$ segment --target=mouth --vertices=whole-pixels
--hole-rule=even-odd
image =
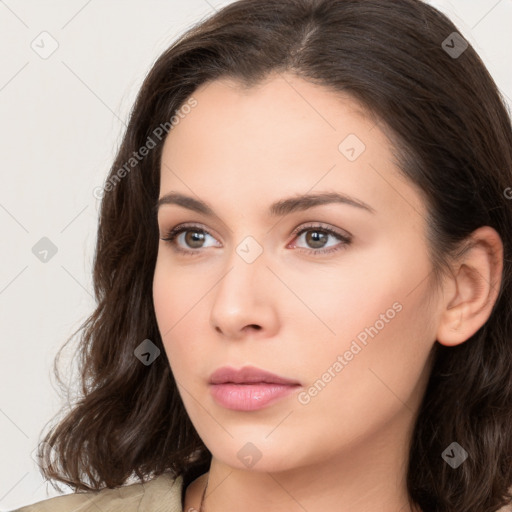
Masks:
[[[228,383],[223,384],[212,384],[210,387],[211,394],[217,404],[227,409],[239,411],[255,411],[268,406],[275,402],[284,398],[292,393],[299,386],[267,383],[239,384]]]
[[[240,411],[253,411],[261,409],[289,395],[298,388],[302,387],[300,383],[254,367],[244,367],[238,370],[231,367],[223,367],[215,371],[211,376],[209,381],[211,394],[218,405],[228,409]]]
[[[229,383],[236,384],[249,384],[262,383],[271,384],[294,385],[300,385],[300,382],[282,377],[267,371],[251,366],[246,366],[240,369],[236,369],[232,367],[227,366],[217,369],[210,377],[209,384],[225,384]]]

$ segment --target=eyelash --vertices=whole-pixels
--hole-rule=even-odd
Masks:
[[[321,232],[338,238],[342,243],[334,248],[324,249],[309,249],[299,248],[297,249],[309,255],[316,255],[336,252],[343,249],[351,243],[351,238],[331,229],[315,223],[314,225],[302,226],[291,233],[296,237],[301,236],[304,232],[313,231]],[[193,250],[188,250],[177,246],[175,240],[180,233],[188,231],[195,231],[207,234],[213,237],[213,235],[207,230],[198,225],[184,225],[182,224],[170,230],[165,237],[160,239],[166,242],[173,246],[174,250],[180,253],[195,256],[199,254],[199,249]]]

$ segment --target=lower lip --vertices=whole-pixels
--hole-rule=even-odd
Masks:
[[[251,384],[237,384],[231,383],[210,385],[210,391],[215,401],[220,405],[228,409],[243,411],[252,411],[261,409],[280,399],[281,399],[293,392],[299,385],[287,385],[271,383],[259,383]]]

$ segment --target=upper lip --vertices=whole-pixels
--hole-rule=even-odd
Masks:
[[[238,369],[227,367],[222,367],[213,372],[210,378],[210,384],[215,384],[234,383],[238,384],[251,383],[270,383],[290,385],[299,385],[299,382],[281,377],[277,375],[255,367],[248,366]]]

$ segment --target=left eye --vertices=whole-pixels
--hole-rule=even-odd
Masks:
[[[162,238],[162,240],[174,245],[178,251],[187,252],[198,252],[196,251],[189,251],[177,245],[175,241],[185,241],[187,245],[193,249],[200,249],[205,247],[200,243],[204,242],[206,236],[214,237],[209,232],[197,226],[183,226],[181,227],[172,229],[168,234],[166,238]]]
[[[298,231],[293,233],[296,234],[298,239],[303,239],[309,246],[313,245],[313,249],[306,248],[306,252],[314,254],[334,252],[350,244],[351,238],[326,227],[318,226],[309,226]],[[326,245],[329,237],[336,239],[342,243],[336,244]]]
[[[311,248],[296,246],[301,250],[313,254],[319,254],[337,251],[351,243],[351,238],[326,227],[318,226],[308,226],[299,230],[295,230],[293,234],[299,239],[303,239]],[[204,243],[207,237],[215,238],[206,230],[198,226],[183,226],[174,228],[162,240],[170,244],[179,252],[190,254],[194,253],[197,254],[199,249],[215,246],[215,244],[206,247]],[[336,239],[342,243],[331,245],[326,245],[327,241],[330,237]],[[189,248],[184,248],[183,244]]]

